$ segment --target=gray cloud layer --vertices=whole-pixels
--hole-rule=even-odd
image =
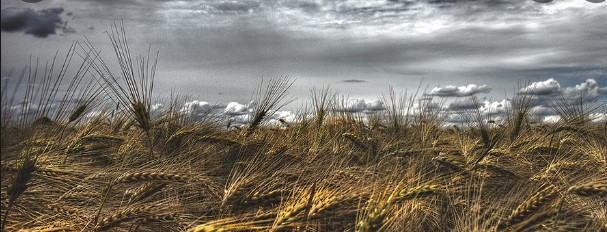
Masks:
[[[463,0],[265,0],[209,0],[205,1],[127,0],[56,0],[24,5],[42,8],[63,7],[77,17],[69,22],[82,34],[69,39],[80,39],[84,34],[95,43],[104,44],[106,37],[102,33],[115,20],[124,20],[134,47],[146,47],[149,42],[160,51],[158,86],[165,94],[172,88],[183,90],[187,94],[201,94],[201,98],[211,102],[224,101],[234,95],[248,95],[252,86],[263,76],[288,74],[296,78],[303,88],[328,82],[345,94],[360,94],[375,96],[386,90],[388,85],[414,89],[422,79],[430,86],[444,86],[436,94],[468,96],[476,94],[471,92],[444,93],[446,86],[465,86],[469,83],[481,83],[493,87],[492,91],[485,90],[478,92],[493,95],[513,90],[517,82],[546,80],[552,77],[561,83],[577,81],[593,78],[600,83],[607,80],[604,69],[606,65],[607,33],[603,22],[607,14],[607,4],[594,4],[579,0],[562,0],[542,5],[532,1],[498,0],[481,1]],[[25,42],[11,33],[3,33],[3,58],[10,57],[15,59],[3,59],[2,67],[14,67],[23,63],[17,56],[23,56],[23,50],[35,49],[51,53],[65,41],[50,41],[43,46]],[[21,7],[18,3],[10,2],[2,5]],[[357,84],[342,80],[358,80],[366,82]]]

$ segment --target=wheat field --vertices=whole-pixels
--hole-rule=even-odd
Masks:
[[[120,67],[116,70],[111,69],[97,56],[98,52],[90,43],[74,44],[68,53],[82,58],[81,73],[72,78],[60,74],[38,77],[32,74],[25,78],[25,98],[39,103],[34,110],[26,106],[15,107],[8,90],[3,89],[1,146],[2,170],[2,231],[401,231],[607,231],[607,126],[588,123],[586,107],[563,101],[555,105],[563,120],[549,125],[534,123],[528,117],[528,99],[520,96],[506,119],[498,122],[486,119],[476,112],[465,113],[469,122],[466,126],[444,126],[438,114],[430,109],[410,113],[415,95],[398,97],[393,91],[384,101],[388,107],[383,113],[366,117],[337,110],[340,102],[328,87],[312,90],[309,110],[302,112],[295,122],[272,126],[265,122],[269,114],[288,100],[288,90],[294,82],[288,78],[275,78],[260,85],[256,96],[259,103],[252,113],[252,119],[247,125],[230,125],[218,120],[191,121],[178,109],[187,98],[172,96],[169,107],[155,117],[150,116],[156,63],[152,55],[132,59],[123,31],[117,28],[110,35]],[[68,91],[62,92],[53,84],[58,80],[69,84]],[[57,98],[62,104],[52,109],[49,105]],[[91,75],[95,81],[87,81],[86,75]]]

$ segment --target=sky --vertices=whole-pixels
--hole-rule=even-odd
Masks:
[[[156,95],[163,97],[174,91],[206,103],[228,106],[231,102],[245,107],[260,79],[287,75],[297,80],[290,92],[300,103],[309,99],[310,88],[330,85],[333,90],[351,99],[353,109],[372,110],[378,96],[386,94],[390,86],[411,92],[421,86],[425,94],[447,102],[445,108],[471,107],[469,97],[477,97],[486,110],[519,92],[533,92],[542,106],[556,95],[572,98],[583,95],[593,102],[606,102],[607,95],[607,1],[559,0],[538,2],[529,0],[321,0],[185,0],[179,1],[157,0],[18,0],[2,1],[1,28],[1,72],[4,80],[12,78],[10,69],[20,70],[32,56],[50,60],[57,51],[63,55],[72,42],[88,39],[111,61],[112,52],[107,33],[114,22],[124,22],[132,53],[145,55],[149,45],[160,53],[156,78]],[[545,112],[544,119],[553,116]]]

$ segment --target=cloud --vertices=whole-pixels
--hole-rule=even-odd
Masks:
[[[251,12],[260,7],[260,3],[253,1],[225,1],[214,4],[215,11],[216,10],[222,13],[240,13]]]
[[[291,111],[278,111],[273,113],[273,115],[269,117],[269,119],[267,123],[270,125],[282,126],[286,126],[286,124],[291,124],[295,122],[296,120],[296,114],[295,114]]]
[[[584,82],[570,87],[561,87],[560,83],[552,78],[544,81],[535,82],[519,90],[519,94],[532,96],[530,103],[531,106],[545,106],[553,104],[555,100],[564,100],[569,103],[573,102],[577,102],[581,99],[585,103],[592,103],[607,96],[607,87],[600,87],[597,81],[593,79],[588,79]]]
[[[541,117],[546,116],[553,115],[556,113],[550,107],[542,105],[537,105],[539,106],[534,106],[529,108],[529,115],[533,117],[533,116],[537,117]]]
[[[339,111],[346,112],[350,112],[354,113],[357,112],[361,112],[365,110],[367,105],[366,104],[365,100],[361,99],[348,99],[339,106],[337,110]]]
[[[341,105],[336,108],[336,110],[341,112],[360,113],[371,113],[379,111],[385,110],[385,107],[383,102],[379,100],[371,101],[366,101],[363,99],[349,99],[345,100],[342,100]]]
[[[56,34],[57,31],[62,29],[68,32],[73,32],[73,28],[67,27],[66,23],[62,20],[61,15],[65,9],[61,8],[52,8],[35,11],[35,10],[28,8],[18,8],[10,7],[1,10],[1,17],[0,30],[8,32],[24,32],[25,34],[29,34],[39,38],[44,38],[52,34]]]
[[[155,103],[157,104],[152,104],[150,108],[150,113],[152,118],[157,118],[165,109],[165,108],[164,104],[160,103]]]
[[[212,112],[213,108],[208,102],[195,100],[190,102],[186,102],[180,112],[190,117],[190,119],[195,120],[200,120],[204,118]]]
[[[474,84],[470,84],[466,86],[457,86],[451,85],[444,87],[436,87],[431,90],[429,94],[424,95],[443,97],[463,97],[472,96],[481,93],[489,93],[491,90],[491,88],[485,85],[479,86]]]
[[[559,117],[561,116],[555,115],[549,115],[551,116],[547,116],[543,118],[542,122],[548,124],[554,124],[559,122],[561,118]]]
[[[223,112],[224,114],[232,116],[244,115],[249,113],[254,103],[252,102],[246,105],[238,103],[239,102],[229,102]]]
[[[482,107],[481,105],[480,111],[485,115],[503,115],[507,113],[508,108],[510,108],[511,104],[510,100],[506,99],[504,99],[500,101],[484,101],[484,103]]]
[[[256,104],[252,102],[246,105],[235,102],[230,102],[226,107],[223,112],[228,118],[227,120],[231,122],[232,125],[244,125],[249,123],[252,118],[251,109]],[[296,115],[291,111],[276,111],[269,116],[265,118],[265,124],[269,125],[280,126],[286,126],[286,124],[290,124],[294,123],[296,119]]]
[[[449,124],[464,124],[468,122],[468,118],[464,117],[464,115],[460,114],[448,114],[445,119],[445,123],[446,122]]]
[[[589,115],[589,119],[590,119],[592,123],[607,123],[607,113],[592,113]]]
[[[359,83],[366,82],[365,80],[353,79],[345,79],[347,80],[342,80],[342,82],[347,83]]]
[[[607,96],[607,87],[599,87],[597,81],[593,79],[589,79],[582,83],[577,85],[573,87],[568,87],[561,90],[566,99],[578,99],[581,97],[587,101],[593,101],[597,99],[602,96]]]
[[[520,88],[519,94],[530,95],[551,95],[559,92],[560,86],[560,85],[555,79],[551,78],[545,81],[535,82],[521,89]]]
[[[483,104],[483,103],[473,98],[467,98],[469,99],[461,100],[457,100],[449,104],[450,105],[446,108],[449,110],[453,111],[468,110],[472,110],[480,108]]]
[[[243,115],[238,115],[231,117],[230,117],[229,121],[234,125],[243,125],[248,124],[251,119],[251,115],[249,114],[245,114]]]
[[[370,111],[380,111],[385,109],[384,103],[382,101],[378,100],[370,102],[368,102],[366,104],[366,106],[365,110]]]

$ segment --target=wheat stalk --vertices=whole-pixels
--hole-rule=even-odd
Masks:
[[[48,208],[58,213],[68,215],[79,215],[83,212],[78,211],[80,210],[71,209],[61,206],[58,204],[53,204],[48,206]]]
[[[533,196],[526,200],[521,204],[514,210],[512,212],[508,218],[507,221],[499,225],[498,228],[505,228],[508,226],[514,225],[521,222],[526,219],[530,216],[539,211],[539,209],[551,202],[557,195],[558,193],[557,189],[553,185],[549,185],[549,186],[533,195]]]
[[[241,143],[237,141],[225,138],[218,137],[214,136],[204,136],[196,139],[199,141],[209,143],[217,144],[230,147],[236,147],[241,146]]]
[[[172,135],[170,136],[166,142],[167,146],[176,147],[177,147],[178,143],[180,142],[186,137],[197,133],[199,131],[195,128],[191,127],[183,127],[178,130]]]
[[[398,190],[391,194],[383,204],[373,206],[369,211],[365,218],[357,224],[357,231],[364,232],[370,232],[379,231],[383,227],[385,218],[392,209],[394,205],[399,204],[407,200],[425,197],[438,194],[444,191],[444,187],[439,185],[430,184],[421,185],[412,187],[408,187]],[[373,205],[371,200],[367,205]]]
[[[69,231],[76,231],[76,228],[75,228],[68,226],[39,226],[41,227],[37,227],[29,229],[22,229],[18,231],[21,232],[57,232],[62,231],[60,232]]]
[[[37,169],[36,164],[36,160],[31,159],[29,155],[25,155],[24,159],[22,160],[20,165],[16,174],[11,181],[7,191],[9,197],[9,201],[2,220],[2,231],[4,231],[9,213],[12,208],[15,204],[17,200],[28,188],[28,183],[32,180],[33,174]]]
[[[276,219],[272,228],[272,231],[280,230],[283,229],[290,224],[298,219],[303,212],[307,210],[307,204],[303,203],[299,203],[299,204],[289,208],[284,212],[279,214]]]
[[[93,143],[112,144],[116,144],[123,143],[124,139],[118,137],[105,135],[93,134],[94,135],[89,135],[81,137],[77,142],[78,143]]]
[[[558,215],[558,210],[550,210],[540,213],[539,213],[520,223],[520,225],[515,228],[514,231],[524,231],[530,229],[539,224]]]
[[[129,200],[129,204],[135,203],[136,202],[141,201],[157,193],[158,192],[168,184],[164,183],[158,184],[154,183],[147,183],[138,191],[133,194],[132,195]]]
[[[362,150],[367,150],[368,147],[364,141],[366,140],[361,137],[353,133],[343,133],[342,136],[347,139],[353,144],[357,147]]]

